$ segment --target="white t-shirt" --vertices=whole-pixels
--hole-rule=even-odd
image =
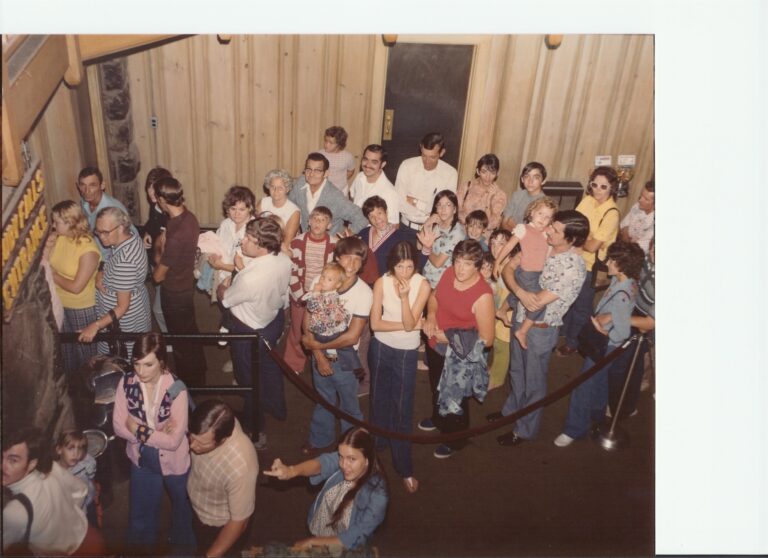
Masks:
[[[399,200],[397,192],[392,184],[383,171],[374,183],[369,183],[363,172],[361,172],[355,177],[350,190],[350,194],[354,204],[361,208],[366,200],[373,196],[379,196],[386,202],[387,208],[388,222],[392,224],[399,224]]]
[[[371,288],[363,281],[358,277],[353,285],[345,291],[339,291],[339,298],[350,316],[350,324],[353,317],[358,317],[363,318],[367,320],[369,318],[373,300],[373,296]],[[319,275],[312,283],[310,290],[312,289],[319,279]],[[359,342],[354,345],[355,350],[358,350]]]
[[[273,202],[272,198],[269,196],[265,196],[260,203],[260,208],[262,212],[267,212],[267,211],[281,219],[283,228],[286,226],[290,218],[295,214],[301,212],[298,206],[290,200],[286,199],[282,207],[276,207]]]
[[[397,322],[402,322],[402,304],[394,285],[394,277],[387,272],[382,278],[383,295],[382,308],[382,320]],[[409,332],[404,330],[398,331],[377,331],[373,334],[378,340],[390,347],[401,350],[414,350],[418,348],[420,343],[420,330],[416,329]],[[421,275],[415,272],[409,281],[410,289],[407,303],[412,307],[418,296],[422,282],[427,280]]]

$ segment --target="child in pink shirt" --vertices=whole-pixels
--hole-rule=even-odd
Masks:
[[[521,259],[520,264],[515,271],[515,278],[520,287],[530,292],[540,292],[539,280],[548,252],[546,230],[551,223],[553,216],[558,209],[556,204],[552,198],[545,196],[534,201],[528,206],[523,223],[516,225],[513,230],[513,234],[498,256],[497,261],[502,261],[519,243],[521,250]],[[514,334],[523,349],[527,349],[527,335],[536,320],[540,320],[543,316],[546,308],[535,311],[526,311],[526,316],[520,328],[516,330]],[[516,311],[518,299],[511,292],[508,298],[510,308]]]

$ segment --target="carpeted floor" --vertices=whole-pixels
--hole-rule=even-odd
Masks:
[[[498,447],[494,432],[473,439],[467,447],[450,459],[439,460],[432,457],[433,445],[413,445],[414,469],[421,486],[417,494],[408,494],[392,468],[389,454],[380,454],[389,477],[390,501],[386,520],[372,540],[382,556],[566,556],[650,555],[654,554],[654,400],[647,391],[641,397],[639,414],[620,424],[631,438],[628,447],[609,453],[590,440],[578,441],[567,448],[557,448],[552,443],[562,425],[567,407],[567,397],[545,409],[539,439],[514,448]],[[261,475],[252,530],[252,543],[260,546],[272,541],[289,543],[307,536],[306,513],[316,493],[304,479],[283,483]],[[313,404],[286,381],[289,418],[283,423],[267,418],[268,449],[258,453],[262,471],[277,457],[290,464],[302,460],[298,448],[305,442]],[[115,466],[114,500],[105,511],[105,536],[117,553],[121,550],[128,514],[128,480]],[[549,376],[550,392],[576,376],[582,363],[579,356],[564,358],[552,357]],[[220,371],[229,354],[214,344],[206,346],[210,384],[231,383],[232,375]],[[483,424],[487,413],[501,408],[508,388],[504,386],[490,393],[483,404],[471,404],[472,426]],[[218,311],[200,294],[196,300],[200,329],[210,332],[218,330]],[[427,372],[418,372],[415,421],[428,415],[430,398]],[[167,530],[169,507],[165,500],[163,530]],[[368,397],[361,397],[361,407],[367,417]],[[233,406],[239,406],[238,397],[229,396]],[[311,383],[311,376],[305,372],[300,378]],[[116,461],[124,459],[117,451]]]

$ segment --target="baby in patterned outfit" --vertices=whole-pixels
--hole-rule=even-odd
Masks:
[[[325,265],[311,292],[306,293],[302,298],[306,303],[306,309],[309,314],[308,323],[309,331],[313,333],[318,342],[325,343],[330,342],[338,337],[348,329],[351,317],[337,291],[347,277],[344,270],[337,262],[332,262]],[[344,370],[353,370],[357,376],[363,370],[357,351],[351,346],[337,349],[328,349],[324,351],[329,360],[339,362]]]

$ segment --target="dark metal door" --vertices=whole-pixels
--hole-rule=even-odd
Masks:
[[[388,163],[384,170],[393,184],[400,164],[405,159],[419,155],[419,142],[427,132],[441,132],[446,139],[446,153],[443,160],[457,168],[463,128],[474,45],[410,44],[398,43],[390,49],[388,62],[382,144],[388,152]]]

